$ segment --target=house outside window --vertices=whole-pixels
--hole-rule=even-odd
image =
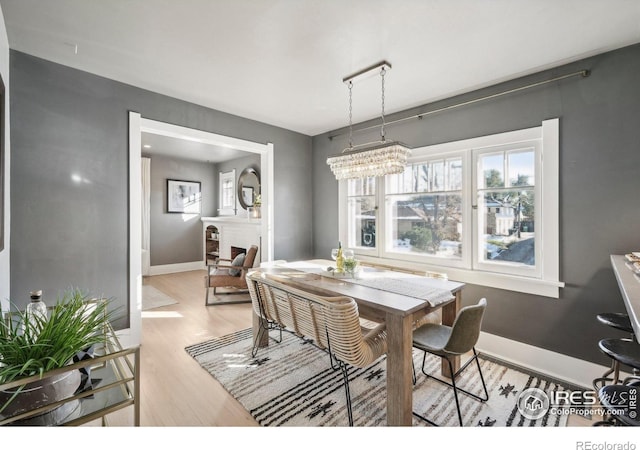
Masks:
[[[559,119],[546,120],[538,127],[415,149],[403,173],[374,179],[340,181],[340,237],[361,259],[416,270],[433,270],[446,273],[453,280],[558,298],[563,283],[559,281],[558,185]]]

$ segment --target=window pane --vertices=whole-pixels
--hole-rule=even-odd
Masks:
[[[418,164],[414,165],[413,176],[413,186],[410,186],[408,190],[403,192],[429,192],[430,176],[429,163],[425,163],[423,164]]]
[[[531,266],[535,266],[535,228],[534,193],[532,188],[518,191],[490,191],[482,193],[479,207],[481,228],[480,233],[481,244],[485,249],[480,255],[481,261],[499,261],[519,263]]]
[[[365,248],[375,248],[376,244],[376,219],[375,198],[372,196],[362,196],[360,197],[353,197],[349,198],[349,241],[348,246],[352,248],[364,247]]]
[[[395,194],[403,193],[412,192],[413,188],[413,183],[414,177],[415,167],[411,165],[407,165],[403,173],[391,175],[387,176],[388,182],[388,193]]]
[[[487,188],[504,187],[504,158],[503,153],[496,154],[484,155],[480,157],[480,172],[478,175],[478,182],[479,188]]]
[[[457,194],[426,195],[422,194],[391,197],[389,203],[389,224],[391,228],[391,242],[387,243],[389,251],[414,253],[457,258],[461,258],[462,208],[462,202],[461,195]]]
[[[348,196],[375,195],[376,183],[376,177],[368,177],[370,178],[352,179],[348,180]]]
[[[448,181],[447,185],[446,190],[462,190],[462,161],[459,157],[455,159],[447,160],[448,174]]]
[[[431,162],[431,192],[438,191],[445,191],[445,166],[443,161]]]
[[[458,191],[462,189],[462,162],[461,158],[455,158],[442,161],[433,161],[409,165],[405,169],[404,173],[389,176],[388,190],[387,194],[395,194],[425,192]]]
[[[510,186],[533,186],[535,183],[535,169],[534,150],[529,151],[513,152],[508,154],[508,168]]]
[[[222,208],[233,208],[233,180],[223,180],[223,202]]]

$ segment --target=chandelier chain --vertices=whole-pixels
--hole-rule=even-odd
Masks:
[[[353,82],[349,81],[348,85],[349,93],[349,148],[352,149],[353,147],[353,137],[352,116],[352,94]]]
[[[380,73],[381,77],[381,116],[382,120],[381,131],[381,141],[385,142],[385,117],[384,113],[385,107],[385,75],[386,71],[383,66]]]

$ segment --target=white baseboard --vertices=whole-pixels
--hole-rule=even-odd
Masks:
[[[205,270],[206,268],[205,264],[201,261],[197,261],[193,262],[181,263],[162,265],[150,266],[149,271],[149,275],[159,275],[173,273],[183,272],[197,270]]]
[[[482,332],[475,348],[480,352],[519,366],[524,367],[573,384],[586,389],[593,389],[593,379],[600,377],[609,368],[600,365],[575,358],[509,339]],[[621,379],[629,375],[621,373]]]

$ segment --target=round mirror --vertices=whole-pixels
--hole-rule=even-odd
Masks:
[[[245,209],[254,206],[254,202],[257,195],[260,195],[260,177],[258,171],[252,167],[248,167],[243,170],[238,179],[237,187],[238,191],[237,193],[240,205]]]

